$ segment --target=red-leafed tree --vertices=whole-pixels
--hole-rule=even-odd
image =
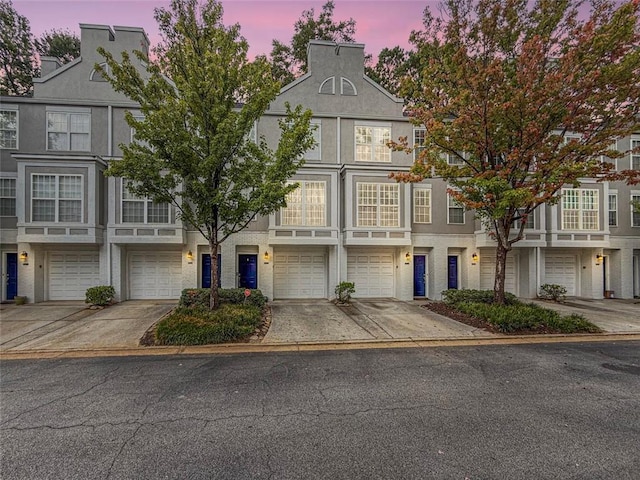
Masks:
[[[557,203],[562,186],[578,184],[582,177],[639,182],[640,171],[615,171],[612,163],[602,161],[602,157],[616,158],[626,153],[610,150],[614,140],[640,129],[640,96],[639,0],[629,1],[621,5],[609,0],[592,0],[590,12],[583,12],[579,0],[490,0],[443,0],[437,18],[428,7],[424,14],[424,29],[411,35],[419,73],[406,81],[402,93],[408,101],[408,112],[414,123],[427,127],[424,144],[410,172],[392,175],[399,181],[415,182],[431,176],[441,177],[452,186],[449,193],[466,208],[473,209],[497,243],[494,301],[504,303],[506,256],[516,242],[522,239],[527,218],[539,205]],[[410,151],[414,148],[405,138],[394,144],[395,148]],[[568,133],[577,134],[572,141],[565,140]],[[447,162],[446,157],[456,158],[459,162]]]

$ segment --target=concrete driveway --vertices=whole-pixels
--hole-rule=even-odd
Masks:
[[[361,299],[352,301],[352,305],[348,307],[338,307],[333,302],[325,300],[276,300],[271,303],[272,313],[271,326],[262,343],[326,342],[374,340],[479,337],[491,336],[491,333],[462,324],[421,307],[419,302],[405,302],[392,299]]]
[[[16,306],[12,305],[2,305],[0,312],[0,352],[32,350],[61,350],[119,348],[135,347],[146,330],[175,306],[175,302],[135,301],[126,301],[101,310],[91,310],[82,302],[49,302],[41,304]]]

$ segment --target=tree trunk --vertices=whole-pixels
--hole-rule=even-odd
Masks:
[[[218,244],[217,239],[212,238],[209,243],[211,260],[211,270],[210,274],[211,278],[210,286],[211,284],[210,295],[210,309],[213,310],[218,308],[220,303],[219,300],[218,285],[219,281],[218,274]]]
[[[501,305],[505,303],[505,288],[506,266],[507,255],[510,249],[510,248],[503,246],[501,241],[499,239],[496,254],[496,264],[494,286],[494,302]]]

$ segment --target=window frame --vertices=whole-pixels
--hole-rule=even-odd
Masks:
[[[356,226],[359,228],[399,228],[401,224],[400,199],[400,191],[399,184],[395,183],[356,182]],[[361,203],[360,189],[366,185],[371,186],[375,186],[376,195],[375,204],[365,204]],[[375,225],[362,225],[361,220],[360,207],[375,207],[376,214],[375,217]],[[381,205],[381,187],[391,187],[395,191],[397,203],[394,206],[393,204]],[[382,213],[383,207],[386,207],[392,209],[397,207],[397,215],[395,216],[396,224],[390,225],[382,225],[381,221],[383,217]]]
[[[561,209],[560,229],[564,231],[589,231],[591,232],[600,230],[600,205],[599,201],[600,193],[599,189],[579,188],[563,188],[561,192],[562,199],[560,203]],[[584,228],[586,212],[595,212],[595,228]],[[566,193],[574,191],[577,195],[577,199],[576,203],[578,208],[567,208],[566,202],[569,197]],[[584,202],[587,192],[595,193],[594,209],[586,209]],[[569,228],[565,225],[569,219],[568,212],[576,212],[577,222],[577,228]]]
[[[45,143],[46,151],[51,152],[91,152],[91,131],[92,111],[80,111],[60,109],[47,109],[45,113],[45,136]],[[50,131],[49,124],[49,114],[62,115],[66,115],[67,130],[64,132]],[[88,132],[71,132],[71,119],[73,115],[82,115],[88,117]],[[66,133],[66,148],[60,149],[51,148],[49,140],[49,133]],[[83,134],[88,136],[88,149],[73,149],[71,142],[71,134]]]
[[[30,184],[30,221],[33,223],[61,223],[80,224],[84,223],[85,204],[84,199],[85,193],[84,176],[81,174],[66,174],[44,173],[31,173]],[[37,177],[55,177],[55,192],[54,197],[34,197],[34,179]],[[72,177],[80,179],[80,196],[78,199],[72,198],[60,198],[60,179],[64,177]],[[78,221],[60,221],[60,201],[71,200],[80,202],[80,217]],[[54,220],[34,220],[34,200],[45,200],[54,201]]]
[[[303,157],[307,160],[314,161],[321,161],[322,157],[322,126],[321,119],[312,119],[310,123],[311,126],[316,126],[313,132],[314,141],[317,141],[317,146],[305,152]]]
[[[636,201],[640,202],[640,191],[632,191],[630,195],[630,212],[631,222],[630,224],[632,228],[640,228],[640,212],[636,213],[634,210],[632,202]],[[637,220],[637,222],[634,221]]]
[[[453,196],[447,191],[447,224],[452,225],[466,225],[466,211],[464,206],[455,200]],[[462,212],[462,222],[451,222],[451,208],[456,209],[460,209]],[[447,187],[450,189],[452,187]]]
[[[632,151],[630,153],[630,164],[629,166],[631,170],[640,170],[640,152],[634,154]],[[632,150],[635,148],[640,148],[640,136],[632,135],[630,139],[630,150]],[[637,142],[637,147],[634,147],[634,142]],[[635,161],[635,166],[633,165]]]
[[[608,195],[607,206],[607,210],[608,216],[607,214],[608,227],[619,227],[618,214],[618,196],[617,192],[611,193],[610,191]],[[611,208],[612,204],[611,199],[614,199],[614,209]],[[611,222],[612,216],[611,217],[612,212],[614,215],[614,223]]]
[[[413,148],[414,146],[413,155],[413,161],[417,160],[421,152],[425,149],[424,142],[426,135],[426,127],[415,127],[413,130]],[[416,136],[418,132],[422,133],[424,136],[421,142],[417,141]]]
[[[289,206],[280,208],[280,226],[291,227],[327,227],[327,182],[324,180],[299,180],[295,182],[289,182],[289,184],[298,183],[299,187],[293,192],[300,191],[300,223],[285,223],[286,211],[292,207]],[[309,188],[309,184],[322,184],[323,191],[322,216],[322,224],[308,224],[310,204],[307,197],[307,188]]]
[[[138,197],[127,199],[124,198],[124,194],[126,186],[127,179],[120,177],[120,224],[127,225],[168,225],[172,224],[171,217],[171,209],[169,203],[157,203],[148,197]],[[137,202],[143,204],[143,222],[135,221],[125,221],[124,216],[124,204],[126,201],[132,203]],[[166,205],[167,211],[167,222],[149,222],[148,218],[149,216],[149,207],[155,205]]]
[[[432,188],[418,187],[413,189],[413,224],[432,224]],[[428,203],[427,205],[418,205],[417,202],[417,197],[416,199],[418,193],[428,193],[427,197]],[[419,207],[426,208],[428,213],[422,216],[428,217],[428,220],[424,221],[418,220],[418,216],[417,209]]]
[[[378,132],[381,130],[388,130],[388,139],[391,140],[392,136],[392,129],[391,125],[371,124],[364,122],[354,124],[354,160],[360,163],[364,163],[368,162],[373,163],[391,163],[392,159],[391,150],[383,143],[382,145],[385,149],[385,159],[376,159],[376,146],[381,146],[377,141],[382,137]],[[360,128],[371,129],[371,143],[358,143],[358,129]],[[370,153],[369,158],[365,159],[359,158],[358,150],[358,146],[368,146],[370,149]]]
[[[9,187],[10,190],[13,189],[13,196],[4,195],[4,186],[0,186],[0,217],[5,218],[9,218],[17,216],[16,210],[17,194],[17,178],[13,177],[0,177],[0,185],[6,181],[12,182],[14,187]],[[13,200],[12,214],[3,214],[2,204],[4,200]]]
[[[19,150],[19,108],[13,108],[7,105],[2,105],[0,108],[0,114],[5,113],[14,113],[16,118],[15,117],[15,146],[5,146],[0,143],[0,150]],[[7,131],[9,132],[14,131],[13,129],[9,129],[1,128],[0,132]]]

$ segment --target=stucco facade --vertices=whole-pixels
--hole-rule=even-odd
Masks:
[[[404,136],[418,141],[420,133],[403,114],[403,101],[388,93],[364,75],[364,45],[313,41],[309,46],[309,72],[284,88],[256,126],[257,135],[274,147],[278,140],[277,120],[285,114],[285,102],[311,109],[318,146],[306,154],[306,163],[292,179],[301,185],[287,208],[251,222],[247,229],[227,239],[219,249],[222,287],[258,287],[270,298],[331,298],[339,281],[354,281],[359,297],[438,298],[446,288],[492,288],[495,245],[471,212],[461,209],[447,197],[447,184],[435,178],[416,184],[398,184],[388,178],[390,172],[406,171],[414,161],[411,155],[386,149],[384,142]],[[1,244],[3,284],[2,300],[10,300],[14,294],[26,296],[30,302],[83,298],[87,286],[113,284],[119,300],[134,299],[177,298],[183,288],[207,286],[210,266],[207,243],[199,233],[182,224],[173,208],[128,195],[122,179],[105,177],[104,170],[122,154],[119,145],[131,141],[132,133],[123,116],[127,110],[135,114],[137,106],[115,92],[93,69],[102,59],[95,51],[100,45],[115,53],[149,47],[145,32],[137,28],[81,25],[82,57],[62,67],[46,60],[32,98],[2,97],[1,112],[16,124],[0,152],[2,189]],[[507,265],[507,289],[522,297],[535,297],[542,283],[560,283],[567,287],[570,295],[601,299],[606,290],[623,299],[640,295],[640,215],[632,213],[630,201],[640,190],[621,183],[611,184],[585,180],[580,188],[598,205],[572,225],[563,203],[538,209],[523,241],[516,243]],[[640,161],[629,156],[617,160],[619,169],[637,167]],[[627,150],[640,136],[619,140],[618,149]]]

